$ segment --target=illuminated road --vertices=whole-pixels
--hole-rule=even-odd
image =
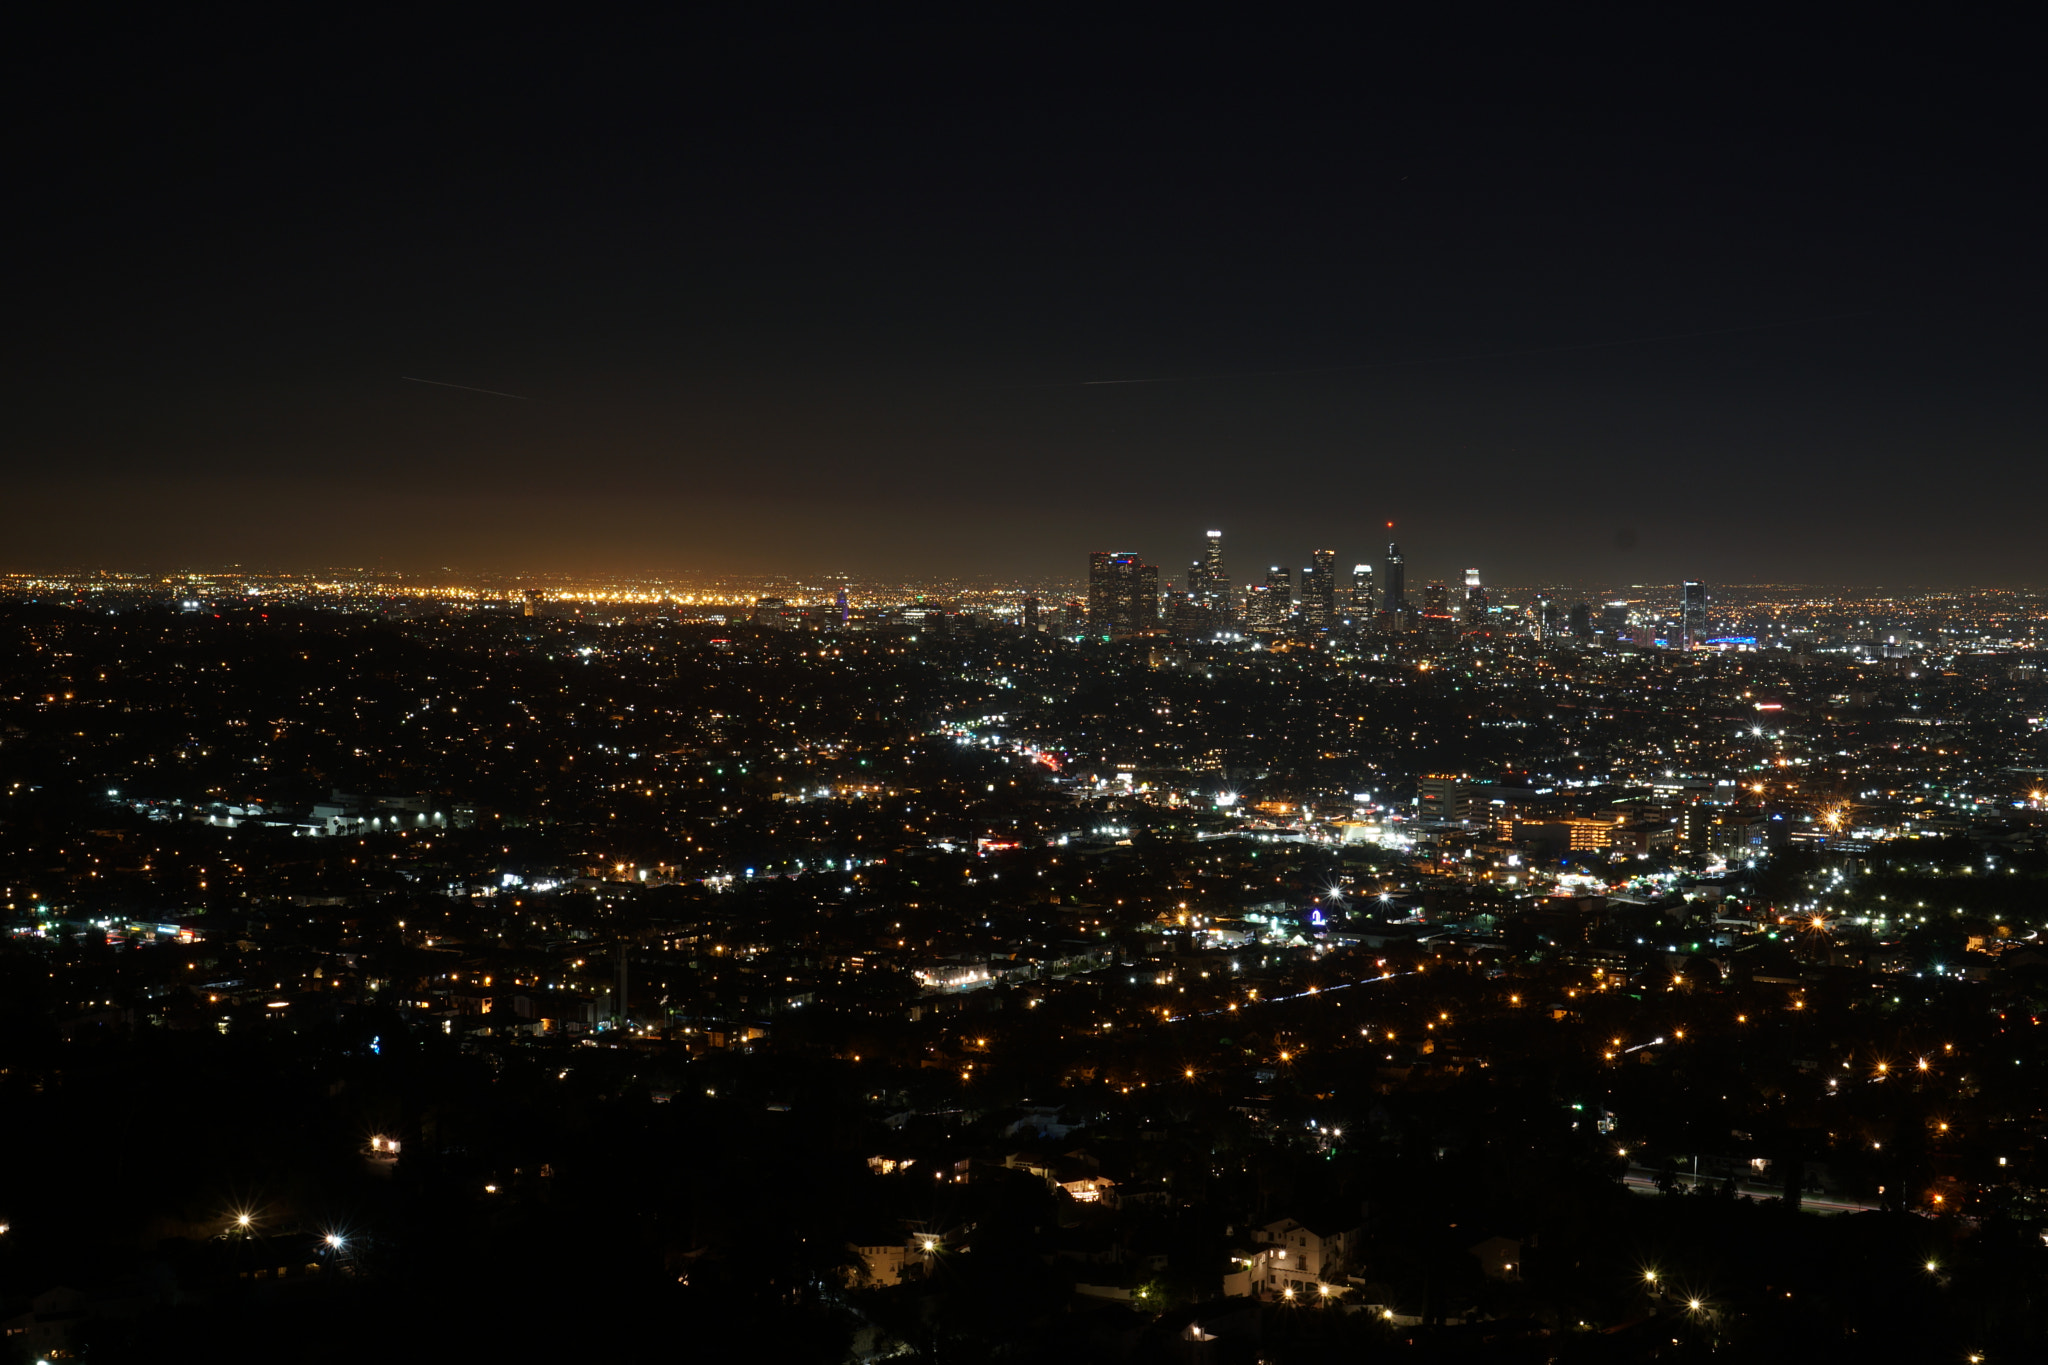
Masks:
[[[1375,984],[1420,973],[1412,971],[1386,974],[1326,987],[1313,988],[1286,995],[1246,1001],[1220,1009],[1172,1016],[1160,1022],[1172,1023],[1190,1019],[1210,1018],[1233,1013],[1242,1013],[1257,1008],[1325,996],[1356,987]]]
[[[1880,1211],[1879,1206],[1807,1194],[1801,1194],[1800,1210],[1824,1213],[1856,1213]],[[1657,1176],[1633,1167],[1624,1177],[1624,1183],[1629,1189],[1645,1193],[1657,1193]],[[1782,1192],[1775,1189],[1768,1192],[1740,1190],[1751,1198],[1778,1198]],[[1696,1179],[1688,1173],[1680,1173],[1677,1178],[1681,1186],[1692,1185]],[[1712,1185],[1718,1183],[1703,1176],[1698,1183]]]

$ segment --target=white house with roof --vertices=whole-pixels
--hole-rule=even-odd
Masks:
[[[1318,1226],[1293,1218],[1284,1218],[1265,1225],[1255,1232],[1250,1279],[1252,1290],[1282,1297],[1318,1294],[1318,1286],[1327,1281],[1338,1281],[1339,1266],[1357,1247],[1361,1229],[1342,1226],[1333,1221]]]

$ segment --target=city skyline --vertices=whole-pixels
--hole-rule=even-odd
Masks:
[[[844,588],[860,596],[894,599],[953,592],[988,597],[1059,593],[1079,601],[1086,598],[1088,573],[1070,554],[1066,572],[1020,575],[944,573],[896,576],[771,569],[761,572],[584,573],[449,566],[424,569],[366,565],[325,565],[314,569],[237,563],[138,569],[131,566],[0,571],[0,590],[14,596],[203,583],[209,592],[239,593],[238,585],[292,585],[304,591],[368,591],[383,583],[400,592],[441,592],[480,599],[507,598],[532,590],[565,599],[615,600],[736,601],[767,590],[813,592],[824,602]],[[1667,598],[1677,609],[1689,578],[1634,581],[1548,578],[1503,581],[1469,566],[1457,572],[1407,579],[1412,591],[1437,583],[1445,586],[1448,607],[1470,603],[1476,587],[1482,607],[1502,594],[1532,596],[1550,593]],[[1793,591],[1876,599],[2036,593],[2026,585],[1974,583],[1951,587],[1927,583],[1738,579],[1717,582],[1717,590],[1763,593]],[[1360,563],[1338,574],[1337,599],[1341,606],[1369,593],[1377,602],[1382,565]],[[1253,570],[1255,581],[1232,583],[1227,594],[1239,604],[1275,570],[1287,576],[1291,601],[1298,602],[1302,572],[1315,566],[1281,564]],[[1161,596],[1185,592],[1186,570],[1176,573],[1135,551],[1091,552],[1128,554],[1160,572]]]
[[[239,529],[197,521],[112,534],[74,536],[48,493],[29,483],[18,498],[28,522],[0,554],[0,573],[217,571],[242,563],[269,571],[309,572],[344,563],[417,575],[452,566],[463,573],[675,578],[724,574],[806,576],[841,571],[876,580],[1038,578],[1063,576],[1074,551],[1047,553],[1041,529],[965,519],[878,536],[873,526],[819,531],[793,546],[708,552],[660,547],[663,540],[690,541],[636,519],[658,515],[643,507],[592,513],[575,528],[509,538],[446,532],[461,508],[484,518],[525,522],[547,515],[539,506],[506,509],[486,499],[426,500],[378,530],[329,533],[302,525]],[[1719,581],[1952,589],[2048,587],[2048,572],[2017,532],[1989,558],[1974,538],[1960,551],[1913,533],[1904,519],[1888,530],[1899,539],[1887,548],[1844,551],[1843,544],[1886,539],[1858,528],[1840,544],[1816,545],[1814,536],[1787,531],[1775,542],[1747,529],[1685,540],[1618,524],[1603,544],[1557,545],[1545,536],[1507,537],[1485,544],[1452,521],[1425,515],[1401,522],[1401,536],[1426,556],[1410,578],[1454,580],[1479,548],[1499,581],[1605,586],[1680,581],[1697,573]],[[1345,563],[1379,561],[1374,518],[1312,518],[1290,531],[1277,516],[1255,520],[1231,536],[1246,561],[1282,562],[1299,574],[1317,547],[1334,544]],[[1172,545],[1205,520],[1198,515],[1168,526],[1160,518],[1136,518],[1097,537],[1081,534],[1072,540]],[[125,493],[159,508],[179,493],[135,481],[108,496],[117,503]],[[312,497],[326,513],[341,516],[361,495],[333,488]],[[1165,567],[1180,575],[1174,549],[1158,549]],[[586,532],[606,548],[572,548]]]
[[[1667,589],[1680,593],[1699,581],[1690,575],[1587,578],[1537,570],[1515,577],[1470,564],[1473,557],[1426,545],[1420,570],[1410,571],[1400,540],[1374,540],[1399,534],[1393,521],[1364,529],[1353,526],[1342,550],[1315,548],[1273,556],[1265,571],[1245,567],[1261,561],[1257,545],[1249,552],[1235,534],[1212,528],[1187,541],[1195,557],[1178,561],[1174,550],[1087,551],[1091,557],[1114,553],[1142,562],[1153,572],[1155,595],[1177,592],[1241,607],[1248,593],[1273,574],[1285,572],[1291,600],[1298,601],[1320,573],[1328,579],[1319,590],[1334,613],[1366,594],[1379,602],[1388,592],[1404,607],[1427,585],[1444,585],[1461,605],[1493,593],[1551,590],[1600,594]],[[603,584],[668,585],[694,594],[710,583],[776,585],[807,583],[888,585],[890,591],[921,591],[949,584],[988,588],[1007,583],[1029,591],[1069,589],[1085,597],[1091,574],[1075,571],[1076,548],[1027,572],[992,572],[965,565],[930,564],[923,572],[851,572],[843,561],[825,560],[806,565],[792,559],[753,568],[639,567],[623,570],[560,570],[525,564],[422,564],[314,562],[306,559],[138,564],[132,556],[100,564],[56,564],[0,568],[0,577],[18,583],[108,575],[136,579],[247,575],[304,579],[374,577],[435,581],[451,587],[532,579],[574,583],[579,589]],[[1800,586],[1855,592],[2032,591],[2036,583],[1892,579],[1868,580],[1733,575],[1716,580],[1735,588]],[[1372,558],[1350,554],[1363,545]]]
[[[1477,560],[1500,580],[2043,583],[2030,508],[2048,501],[2039,345],[2038,185],[2010,171],[2040,158],[2025,81],[1954,80],[1920,51],[1854,64],[1778,33],[1778,64],[1737,81],[1705,50],[1617,60],[1600,42],[1531,64],[1522,40],[1459,33],[1453,57],[1357,75],[1345,50],[1220,30],[1116,35],[1084,54],[1023,39],[943,61],[933,38],[737,29],[714,40],[664,22],[583,34],[579,60],[518,34],[420,33],[401,51],[375,35],[266,33],[267,64],[222,46],[50,44],[26,83],[24,270],[10,304],[21,345],[0,405],[14,515],[0,568],[190,563],[474,565],[553,572],[1064,573],[1065,545],[1171,547],[1226,514],[1246,562],[1293,562],[1317,546],[1365,557],[1358,529],[1393,519],[1430,578]],[[1073,69],[1061,100],[1046,100],[1046,72]]]

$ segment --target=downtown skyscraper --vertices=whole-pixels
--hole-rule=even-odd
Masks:
[[[1265,581],[1248,594],[1246,624],[1259,630],[1276,630],[1284,628],[1293,614],[1294,606],[1292,572],[1284,566],[1274,565],[1269,568]]]
[[[1687,581],[1682,583],[1678,637],[1675,645],[1682,650],[1691,650],[1703,643],[1708,633],[1707,612],[1709,597],[1705,584],[1697,581]]]
[[[1405,591],[1405,563],[1398,543],[1390,542],[1387,547],[1382,587],[1381,625],[1384,630],[1402,630],[1407,628],[1408,604]]]
[[[1159,622],[1159,578],[1157,566],[1146,563],[1136,553],[1099,551],[1090,554],[1087,609],[1087,625],[1091,632],[1107,635],[1126,635],[1157,629]]]
[[[1354,564],[1351,577],[1351,592],[1348,610],[1349,618],[1354,625],[1362,626],[1370,622],[1375,606],[1372,566],[1368,563]]]
[[[1479,569],[1473,566],[1465,571],[1464,621],[1468,628],[1477,629],[1485,627],[1488,623],[1489,607],[1488,595],[1482,583]]]
[[[1230,582],[1225,566],[1221,530],[1211,530],[1206,533],[1206,542],[1202,556],[1189,565],[1188,591],[1191,604],[1207,609],[1214,623],[1221,625],[1233,618]]]
[[[1336,577],[1336,552],[1332,550],[1317,550],[1312,552],[1312,563],[1303,570],[1301,605],[1303,624],[1310,629],[1325,629],[1337,624],[1338,616]]]

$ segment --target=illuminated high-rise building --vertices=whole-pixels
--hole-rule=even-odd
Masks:
[[[1268,584],[1261,583],[1249,585],[1246,591],[1244,618],[1246,626],[1253,630],[1275,630],[1281,624],[1285,614],[1283,610],[1278,609],[1276,596]]]
[[[1223,557],[1222,531],[1211,530],[1206,533],[1206,543],[1201,557],[1190,568],[1190,595],[1201,605],[1206,607],[1220,620],[1228,617],[1230,604],[1230,584]]]
[[[1703,642],[1708,634],[1707,622],[1708,592],[1703,582],[1687,581],[1682,584],[1677,648],[1691,650]]]
[[[1423,587],[1422,619],[1423,629],[1434,635],[1445,635],[1451,633],[1453,622],[1449,608],[1448,587],[1440,581],[1431,581]]]
[[[1311,629],[1325,629],[1337,623],[1336,575],[1336,552],[1331,550],[1312,551],[1312,563],[1304,569],[1302,585],[1302,615],[1304,624]]]
[[[1134,582],[1129,597],[1128,620],[1132,632],[1155,630],[1159,624],[1159,576],[1157,567],[1140,562],[1133,576]]]
[[[1468,628],[1479,629],[1488,625],[1489,605],[1488,595],[1481,582],[1479,570],[1475,567],[1465,570],[1464,622]]]
[[[1088,582],[1087,625],[1107,630],[1110,624],[1117,588],[1118,561],[1124,557],[1115,552],[1095,551],[1090,554]]]
[[[1385,556],[1380,617],[1381,629],[1389,631],[1405,631],[1410,625],[1407,599],[1405,595],[1405,573],[1404,560],[1397,543],[1390,542]]]
[[[1090,631],[1106,635],[1125,635],[1156,629],[1159,622],[1159,587],[1157,566],[1146,563],[1133,552],[1091,552],[1087,620]]]
[[[1605,644],[1612,645],[1629,637],[1629,603],[1625,601],[1611,601],[1604,604],[1600,610],[1598,632]]]
[[[1351,597],[1349,610],[1352,621],[1361,625],[1370,621],[1375,607],[1373,588],[1373,570],[1370,564],[1355,564],[1351,576]]]
[[[1258,608],[1258,617],[1250,623],[1260,629],[1280,629],[1286,625],[1294,610],[1292,573],[1285,566],[1270,566],[1260,591],[1251,595],[1250,602]]]

